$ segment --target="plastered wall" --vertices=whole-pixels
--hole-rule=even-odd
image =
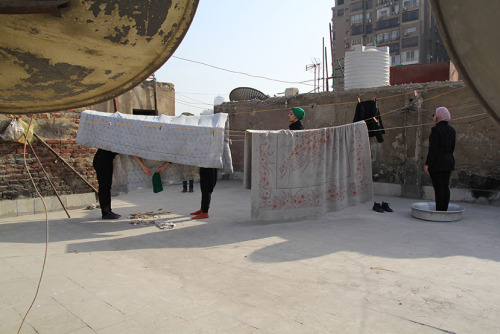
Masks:
[[[425,188],[431,186],[431,179],[423,172],[428,146],[428,139],[433,122],[432,113],[439,106],[448,106],[453,118],[451,125],[457,130],[456,156],[456,168],[451,177],[451,188],[468,189],[474,197],[483,197],[496,202],[500,184],[500,126],[489,117],[469,88],[461,82],[435,82],[433,83],[405,85],[346,91],[338,93],[304,94],[289,98],[272,98],[262,101],[228,102],[216,107],[215,112],[229,112],[232,139],[231,148],[235,171],[243,171],[243,135],[246,129],[263,129],[272,130],[288,128],[288,112],[291,107],[300,106],[307,112],[303,124],[308,129],[341,125],[352,122],[358,98],[362,101],[377,98],[383,124],[386,130],[383,143],[378,143],[375,137],[370,138],[374,182],[399,185],[402,196],[420,198],[424,196]]]

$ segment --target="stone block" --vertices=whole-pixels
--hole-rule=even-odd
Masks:
[[[19,199],[14,202],[16,202],[17,210],[17,214],[18,216],[25,215],[30,215],[35,213],[35,208],[34,199],[30,198],[28,199]]]
[[[17,216],[17,212],[16,201],[12,200],[2,200],[4,201],[0,201],[0,216],[1,218],[6,217],[10,217]]]

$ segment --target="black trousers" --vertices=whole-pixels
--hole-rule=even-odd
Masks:
[[[200,188],[202,193],[201,204],[201,208],[202,212],[208,213],[210,205],[211,199],[211,195],[216,184],[217,180],[217,168],[208,168],[200,167]]]
[[[449,181],[450,179],[451,171],[435,171],[433,172],[429,172],[432,182],[435,194],[436,207],[436,211],[447,211],[450,199]]]
[[[111,212],[111,193],[113,170],[113,159],[104,159],[102,160],[98,159],[94,159],[93,164],[96,174],[98,182],[98,195],[100,207],[103,215]]]

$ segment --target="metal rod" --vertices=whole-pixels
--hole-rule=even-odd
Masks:
[[[68,218],[72,218],[71,217],[61,199],[56,189],[45,170],[34,149],[30,142],[26,137],[25,139],[26,141],[29,145],[34,155],[40,166],[48,181],[55,193],[59,201],[62,206],[68,217]]]
[[[329,84],[328,80],[329,78],[328,71],[328,67],[326,66],[327,62],[327,49],[328,48],[324,47],[325,66],[324,66],[326,73],[326,90],[328,93],[329,89]]]
[[[325,55],[323,51],[324,47],[324,36],[322,39],[322,52],[323,60],[322,64],[323,76],[322,80],[323,88],[323,93],[325,90]]]
[[[43,144],[59,159],[68,167],[79,177],[97,194],[98,194],[98,190],[97,190],[81,175],[70,165],[42,139],[35,133],[33,135]]]

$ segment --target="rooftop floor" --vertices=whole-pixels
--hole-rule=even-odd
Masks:
[[[462,203],[466,210],[461,221],[441,223],[418,220],[410,215],[410,206],[415,200],[405,198],[376,196],[375,201],[389,201],[394,213],[373,212],[371,202],[306,220],[271,222],[254,221],[250,216],[250,190],[243,189],[241,181],[219,180],[214,192],[209,220],[191,220],[189,212],[198,210],[201,196],[196,182],[194,193],[181,193],[179,185],[165,187],[164,192],[138,191],[113,198],[113,209],[123,217],[116,221],[100,220],[100,210],[70,210],[71,220],[63,212],[49,212],[49,245],[44,275],[38,296],[23,326],[21,333],[121,333],[470,333],[500,333],[500,207]],[[46,229],[44,214],[0,219],[0,333],[16,333],[35,295],[44,259]],[[161,229],[153,224],[132,224],[128,214],[161,210],[169,211],[167,221],[176,225],[171,229]]]

